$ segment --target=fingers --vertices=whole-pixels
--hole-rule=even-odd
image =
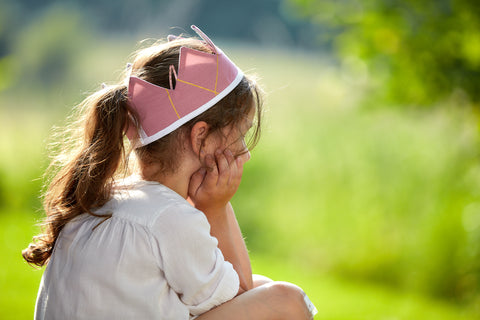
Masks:
[[[238,186],[243,173],[243,165],[250,157],[249,152],[237,157],[236,158],[229,149],[226,149],[222,152],[219,148],[214,155],[209,155],[205,156],[205,161],[206,173],[203,178],[205,187],[226,186],[233,184]]]
[[[237,164],[239,166],[243,167],[243,166],[251,157],[251,155],[249,151],[247,149],[247,151],[236,158]]]
[[[235,158],[233,154],[229,149],[225,149],[224,152],[224,154],[229,165],[230,167],[232,164],[235,160]]]
[[[213,173],[218,172],[216,161],[214,157],[214,156],[211,155],[209,154],[205,156],[205,166],[208,173]]]
[[[205,156],[205,160],[206,172],[204,179],[204,183],[205,187],[210,188],[214,188],[217,184],[219,171],[218,170],[217,164],[215,159],[214,156],[213,156],[209,154]]]
[[[246,162],[251,158],[250,152],[248,151],[247,151],[236,158],[235,160],[237,168],[239,168],[240,172],[240,175],[243,171],[243,167]]]
[[[190,179],[188,190],[188,194],[197,208],[204,208],[216,206],[224,206],[233,196],[237,190],[240,184],[243,171],[243,165],[249,159],[249,155],[245,154],[235,157],[230,150],[226,149],[224,151],[218,150],[213,154],[207,154],[204,158],[204,167],[193,173]]]
[[[201,168],[193,174],[190,179],[188,194],[194,196],[201,185],[205,177],[207,171],[205,168]]]
[[[215,157],[217,162],[218,170],[218,178],[217,185],[219,186],[227,185],[230,177],[230,166],[229,162],[227,158],[226,151],[222,152],[221,150],[217,150],[215,153]]]
[[[215,152],[215,156],[217,163],[219,174],[219,175],[226,174],[228,173],[229,167],[229,162],[226,157],[225,152],[220,151],[222,150],[218,150]]]

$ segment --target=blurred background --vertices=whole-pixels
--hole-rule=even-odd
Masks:
[[[480,319],[480,121],[480,7],[475,0],[439,0],[435,1],[385,0],[245,0],[241,1],[195,0],[162,1],[146,0],[56,0],[0,0],[0,260],[0,319],[31,319],[42,270],[33,269],[22,260],[21,253],[38,229],[36,225],[42,216],[41,201],[42,175],[49,162],[48,144],[54,141],[52,126],[63,126],[73,107],[104,83],[116,83],[132,52],[145,45],[144,39],[163,38],[170,34],[194,35],[189,26],[195,23],[247,73],[257,74],[266,93],[264,130],[261,142],[253,152],[241,186],[233,202],[251,254],[254,271],[275,279],[295,282],[305,290],[320,312],[315,319],[423,319]]]

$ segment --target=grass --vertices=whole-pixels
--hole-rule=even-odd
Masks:
[[[266,275],[275,280],[285,280],[300,285],[306,292],[319,311],[315,319],[320,320],[416,320],[469,320],[478,319],[478,310],[443,303],[423,296],[391,289],[387,287],[364,282],[349,281],[343,278],[321,273],[316,273],[309,270],[304,270],[296,264],[285,264],[275,258],[252,255],[252,264],[255,272]]]
[[[355,104],[362,95],[361,84],[349,78],[349,74],[314,56],[296,53],[261,52],[232,48],[232,58],[245,70],[252,69],[259,74],[267,93],[267,108],[263,137],[246,168],[241,187],[233,202],[252,255],[254,271],[279,280],[291,281],[303,287],[319,310],[318,319],[389,319],[480,319],[480,209],[480,165],[478,161],[478,134],[475,111],[448,106],[428,110],[373,108],[360,110]],[[84,70],[90,65],[101,65],[96,57],[118,53],[101,68],[97,68],[76,83],[65,83],[66,96],[54,90],[45,96],[33,96],[10,92],[1,97],[0,122],[2,133],[0,167],[0,235],[4,264],[0,271],[0,289],[3,293],[0,299],[0,319],[31,319],[41,271],[35,270],[22,261],[20,253],[34,235],[39,206],[40,176],[48,163],[44,148],[50,126],[65,114],[64,104],[76,103],[85,83],[108,81],[104,75],[114,73],[128,54],[125,46],[114,47],[110,42],[110,47],[100,46],[88,54],[83,52],[75,69]]]
[[[31,240],[34,233],[39,231],[33,225],[37,223],[38,216],[29,211],[10,211],[0,210],[1,239],[3,267],[0,270],[0,289],[2,293],[0,300],[0,318],[5,320],[10,319],[31,319],[33,316],[36,295],[43,270],[34,269],[27,264],[23,259],[21,255],[21,250],[26,247]]]

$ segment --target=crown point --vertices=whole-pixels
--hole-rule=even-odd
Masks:
[[[201,38],[210,46],[214,53],[217,53],[217,49],[213,42],[212,42],[208,36],[196,26],[195,25],[191,25],[191,27],[200,37]]]

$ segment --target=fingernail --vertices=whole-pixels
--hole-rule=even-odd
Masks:
[[[229,156],[233,156],[233,154],[230,149],[225,149],[224,153]]]

